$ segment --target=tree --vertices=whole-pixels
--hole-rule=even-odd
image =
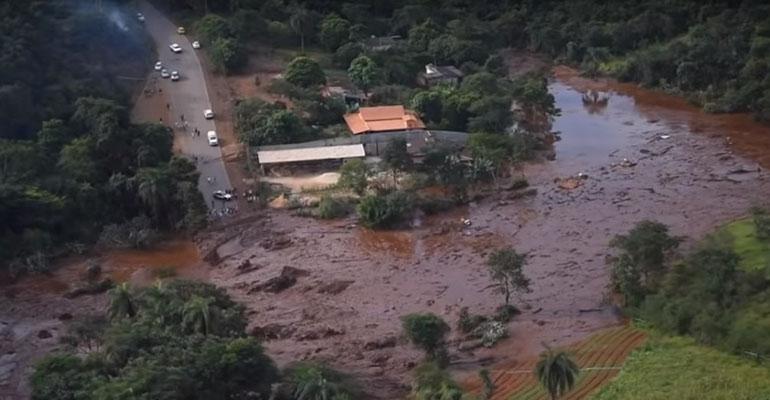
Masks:
[[[379,83],[381,74],[377,65],[371,58],[362,55],[354,59],[350,64],[348,69],[348,73],[353,83],[363,91],[365,95],[368,95],[369,90],[374,86]]]
[[[81,181],[92,181],[98,174],[98,165],[94,159],[93,141],[86,137],[82,137],[74,140],[62,148],[58,163],[58,167],[68,176],[73,179]]]
[[[298,86],[305,88],[322,85],[326,82],[326,77],[323,70],[317,62],[309,57],[300,56],[293,59],[287,66],[284,77],[287,81]]]
[[[411,103],[412,108],[419,113],[422,118],[430,123],[440,123],[442,119],[443,104],[442,104],[444,96],[439,91],[433,90],[423,91],[418,93],[412,98]]]
[[[127,282],[124,282],[109,291],[110,299],[110,306],[109,311],[110,317],[114,319],[127,318],[132,318],[136,316],[137,312],[137,308],[132,291]]]
[[[401,138],[393,139],[388,143],[381,156],[382,162],[385,168],[392,171],[394,179],[394,184],[397,184],[397,177],[399,172],[408,170],[412,167],[413,163],[412,159],[407,150],[407,144],[405,139]]]
[[[534,371],[537,378],[543,387],[549,394],[552,400],[555,400],[570,391],[574,386],[580,371],[578,367],[568,354],[562,351],[554,351],[550,349],[542,353]]]
[[[498,289],[505,297],[505,304],[507,307],[510,303],[510,297],[512,293],[525,292],[529,292],[529,279],[523,274],[523,268],[526,263],[526,256],[518,253],[512,248],[505,248],[494,252],[488,257],[487,265],[490,273],[491,279],[497,283]]]
[[[150,209],[154,222],[161,225],[169,223],[169,215],[167,211],[171,202],[172,196],[172,189],[171,180],[167,170],[162,167],[154,167],[150,168],[143,168],[138,171],[136,175],[137,183],[137,193],[142,202]]]
[[[364,161],[359,159],[354,159],[346,161],[339,169],[340,176],[338,182],[338,186],[352,190],[359,195],[363,195],[368,185],[368,178],[370,174],[370,169]]]
[[[183,317],[182,325],[190,332],[194,332],[206,335],[216,331],[218,328],[219,312],[218,308],[214,305],[214,299],[210,297],[195,296],[185,303],[182,311]]]
[[[408,44],[410,49],[415,52],[420,53],[425,52],[432,41],[440,36],[440,28],[433,20],[429,19],[419,25],[416,25],[409,30],[408,37]]]
[[[232,37],[232,30],[230,25],[226,19],[216,14],[207,14],[199,20],[195,25],[195,31],[200,37],[205,45],[210,45],[218,39],[226,39]]]
[[[618,235],[609,243],[612,247],[620,249],[627,257],[626,261],[640,270],[646,285],[651,284],[664,271],[666,257],[669,252],[677,248],[682,239],[670,236],[668,232],[668,227],[663,224],[653,221],[645,220],[640,222],[626,235]]]
[[[350,34],[350,22],[333,13],[327,16],[322,22],[320,28],[320,39],[322,44],[330,51],[334,51],[347,41]]]
[[[309,10],[302,6],[293,6],[289,20],[289,24],[291,28],[300,38],[300,49],[301,53],[304,53],[305,45],[305,37],[314,32],[317,19],[317,13],[309,11]]]
[[[228,73],[236,69],[242,65],[245,60],[242,48],[236,39],[232,38],[218,38],[213,41],[209,49],[209,54],[214,65],[217,70],[224,73]]]
[[[292,398],[298,400],[339,400],[352,399],[352,393],[357,391],[356,388],[351,387],[347,377],[336,371],[321,365],[312,363],[301,363],[290,368],[288,372],[288,383],[291,388]]]
[[[438,316],[431,313],[420,314],[415,313],[401,317],[403,332],[411,342],[416,346],[425,351],[428,358],[434,359],[441,356],[445,349],[445,339],[450,330],[449,325]]]

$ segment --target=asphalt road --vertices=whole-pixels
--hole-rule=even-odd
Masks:
[[[168,79],[160,79],[160,71],[153,71],[159,76],[160,87],[166,93],[173,121],[163,121],[174,129],[174,134],[180,146],[182,153],[193,159],[197,158],[197,166],[200,173],[199,188],[210,208],[222,209],[226,202],[212,199],[212,191],[232,188],[222,159],[220,147],[209,145],[206,135],[208,131],[216,131],[216,111],[214,120],[204,119],[203,110],[212,108],[207,89],[203,70],[195,49],[191,45],[192,39],[176,33],[177,27],[158,10],[145,1],[140,1],[139,8],[146,18],[145,25],[156,45],[159,58],[165,68],[171,71],[178,71],[181,79],[175,82]],[[182,49],[182,53],[174,53],[168,48],[171,43],[178,43]],[[186,130],[174,127],[183,120],[188,124]],[[192,134],[195,127],[201,131],[200,136]],[[231,207],[235,207],[235,201],[226,204]],[[211,184],[207,178],[212,178]]]

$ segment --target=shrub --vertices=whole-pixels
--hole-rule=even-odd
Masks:
[[[320,198],[317,213],[317,217],[324,219],[333,219],[342,217],[346,215],[348,211],[346,204],[339,200],[329,195],[325,195]]]
[[[755,226],[756,232],[757,237],[764,240],[770,239],[770,215],[766,210],[759,208],[753,208],[751,214],[752,212],[752,218]]]
[[[457,327],[462,333],[468,334],[475,330],[477,327],[488,320],[488,318],[482,315],[478,315],[470,314],[467,307],[463,307],[460,311]]]
[[[384,195],[370,195],[363,198],[357,207],[357,211],[359,219],[363,225],[372,228],[384,228],[391,227],[400,222],[412,211],[412,203],[411,196],[404,192],[399,191],[395,191]]]
[[[504,323],[497,321],[487,321],[482,323],[473,330],[472,335],[473,336],[481,340],[483,345],[486,347],[491,347],[503,338],[507,337],[508,333],[507,327]]]
[[[412,395],[414,400],[451,400],[460,399],[462,395],[460,388],[452,379],[449,373],[442,369],[440,365],[434,362],[425,362],[414,369],[414,380],[412,386]]]
[[[433,358],[444,348],[446,335],[449,333],[450,329],[446,322],[437,315],[430,313],[424,314],[410,314],[401,318],[403,331],[409,340],[417,347],[425,351],[429,358]]]
[[[356,159],[346,161],[339,169],[340,177],[337,185],[343,188],[349,189],[359,195],[363,195],[368,185],[368,179],[371,173],[369,168],[363,160]]]

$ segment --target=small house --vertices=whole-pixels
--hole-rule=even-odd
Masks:
[[[433,64],[427,64],[424,71],[419,73],[417,80],[420,85],[427,87],[435,86],[441,84],[456,86],[460,83],[464,75],[459,69],[453,66],[437,66]]]

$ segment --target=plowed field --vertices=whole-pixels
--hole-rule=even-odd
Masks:
[[[618,374],[625,360],[632,351],[645,341],[646,335],[643,331],[627,326],[607,329],[567,348],[581,369],[581,373],[575,388],[563,399],[572,400],[586,399]],[[495,386],[492,400],[544,400],[548,398],[545,391],[541,388],[533,373],[537,358],[525,361],[499,366],[489,371]],[[474,379],[466,385],[472,394],[479,394],[481,390],[481,384],[478,379]]]

